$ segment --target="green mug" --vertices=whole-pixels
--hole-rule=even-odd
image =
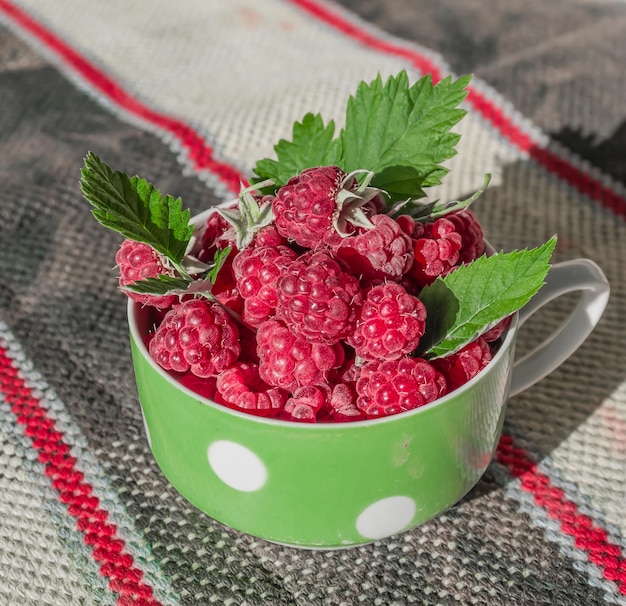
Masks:
[[[303,548],[340,548],[367,543],[406,531],[436,516],[467,494],[484,472],[496,448],[502,427],[507,398],[525,389],[553,370],[578,348],[598,322],[608,301],[609,285],[600,268],[590,260],[580,259],[553,265],[543,288],[514,318],[501,346],[487,367],[465,385],[442,398],[420,408],[385,418],[348,423],[322,424],[298,423],[258,417],[232,410],[200,396],[178,383],[152,360],[143,341],[150,323],[148,310],[130,301],[128,311],[134,368],[147,438],[157,463],[172,485],[190,502],[211,517],[235,529],[266,540]],[[531,314],[553,298],[572,291],[583,291],[574,313],[534,351],[516,363],[514,353],[518,329]]]

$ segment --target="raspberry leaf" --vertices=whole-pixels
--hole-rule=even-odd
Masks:
[[[138,294],[159,295],[165,295],[185,293],[192,282],[184,278],[174,277],[162,274],[160,274],[156,277],[151,277],[136,281],[123,287],[122,290],[127,290]]]
[[[219,272],[231,251],[231,246],[217,251],[211,264],[206,266],[208,269],[201,277],[194,279],[182,277],[175,277],[164,274],[160,274],[156,277],[150,277],[131,283],[121,288],[127,290],[138,294],[161,295],[175,295],[192,294],[197,293],[206,295],[210,293],[213,285],[217,278]]]
[[[395,217],[402,214],[408,215],[417,220],[424,221],[435,220],[452,212],[462,210],[468,208],[486,189],[491,179],[491,175],[487,173],[481,186],[478,190],[467,199],[460,201],[451,201],[443,203],[438,201],[427,202],[422,200],[409,199],[393,205],[387,212],[390,216]]]
[[[337,165],[341,158],[341,144],[339,139],[334,138],[335,130],[335,123],[331,120],[325,127],[321,115],[317,114],[307,113],[301,121],[294,123],[291,142],[282,138],[274,148],[278,160],[264,159],[257,162],[254,171],[260,179],[272,179],[275,188],[282,186],[292,177],[307,168],[328,165]]]
[[[542,286],[550,266],[549,261],[556,244],[556,236],[543,245],[533,249],[500,253],[489,257],[483,256],[467,265],[463,265],[421,291],[419,297],[426,307],[428,317],[432,316],[431,323],[426,326],[426,350],[418,349],[419,354],[431,359],[445,356],[456,352],[507,316],[522,308]],[[458,306],[454,323],[444,310],[449,306]]]
[[[228,246],[223,249],[218,249],[215,254],[213,260],[211,267],[207,272],[204,277],[209,280],[211,284],[214,284],[220,271],[227,259],[233,247]]]
[[[181,198],[176,199],[168,195],[163,196],[152,184],[136,176],[132,178],[120,171],[114,171],[96,155],[90,151],[85,159],[85,165],[81,172],[81,190],[88,202],[93,206],[92,212],[97,221],[132,240],[148,244],[178,266],[185,255],[189,241],[193,233],[193,226],[189,224],[190,214],[188,210],[183,211]]]
[[[421,290],[419,298],[427,309],[425,330],[420,340],[415,354],[420,357],[428,357],[427,353],[437,344],[443,341],[455,324],[459,309],[459,300],[451,289],[446,285],[442,279],[438,279],[429,286]]]
[[[417,169],[409,166],[393,166],[384,169],[377,174],[375,180],[378,187],[383,190],[389,193],[391,200],[419,198],[423,197],[425,193],[422,187],[427,176],[419,173]]]
[[[396,76],[389,77],[384,83],[379,75],[372,83],[361,82],[354,96],[350,97],[347,107],[345,128],[340,135],[343,153],[342,168],[348,172],[360,168],[374,171],[377,175],[372,184],[388,192],[392,201],[423,196],[422,188],[438,184],[449,170],[440,164],[455,155],[455,148],[460,136],[449,131],[467,112],[457,107],[467,95],[465,88],[471,77],[463,77],[453,81],[449,76],[434,85],[429,74],[410,86],[406,72],[402,71]]]
[[[487,173],[481,186],[476,192],[466,199],[461,201],[450,201],[446,203],[437,203],[427,217],[432,220],[442,217],[452,212],[459,211],[470,207],[480,196],[485,191],[491,180],[491,175]]]

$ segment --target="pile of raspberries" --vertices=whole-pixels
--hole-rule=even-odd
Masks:
[[[508,323],[504,321],[453,355],[428,361],[415,354],[425,330],[426,310],[418,296],[424,285],[485,253],[482,228],[471,210],[463,209],[433,220],[418,221],[408,215],[388,216],[382,193],[359,205],[369,225],[343,221],[340,192],[357,187],[340,168],[332,166],[306,169],[272,195],[255,197],[260,207],[271,204],[272,220],[255,231],[251,241],[239,250],[233,225],[217,212],[209,217],[194,254],[201,260],[212,260],[217,250],[232,247],[212,289],[212,297],[127,294],[139,304],[153,306],[157,327],[148,337],[148,351],[156,362],[189,389],[220,404],[255,415],[302,422],[342,422],[378,418],[418,408],[465,384],[490,362],[495,343]],[[122,285],[172,271],[156,251],[146,244],[125,240],[116,256]]]

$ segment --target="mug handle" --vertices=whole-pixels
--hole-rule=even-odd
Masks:
[[[554,370],[576,351],[589,335],[600,319],[608,302],[610,286],[606,277],[600,267],[594,262],[588,259],[576,259],[552,265],[547,275],[545,284],[531,300],[520,310],[518,327],[522,325],[530,316],[550,301],[564,294],[582,290],[580,300],[571,315],[550,335],[536,348],[515,362],[511,381],[510,396],[514,396],[531,386]]]

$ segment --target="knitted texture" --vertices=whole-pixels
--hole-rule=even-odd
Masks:
[[[0,571],[0,604],[236,605],[475,604],[626,605],[626,431],[625,292],[626,224],[624,113],[626,6],[622,3],[495,3],[470,7],[458,0],[443,3],[343,0],[345,8],[318,0],[249,1],[121,2],[0,1],[0,240]],[[485,172],[492,173],[492,183],[473,208],[496,250],[536,246],[558,232],[557,261],[586,256],[599,262],[612,284],[612,298],[601,322],[582,348],[550,376],[508,403],[504,433],[490,468],[473,491],[451,510],[403,535],[347,551],[306,552],[271,544],[231,530],[195,509],[168,482],[152,458],[132,374],[125,309],[111,266],[122,239],[96,224],[77,186],[83,156],[90,148],[116,168],[146,177],[163,191],[182,198],[193,214],[233,196],[257,159],[272,154],[272,145],[308,110],[340,121],[346,99],[359,81],[405,69],[413,80],[425,69],[438,78],[450,73],[475,72],[457,155],[449,163],[451,171],[431,197],[461,200],[480,186]],[[570,311],[574,299],[565,297],[553,303],[519,331],[518,356],[529,350]]]

